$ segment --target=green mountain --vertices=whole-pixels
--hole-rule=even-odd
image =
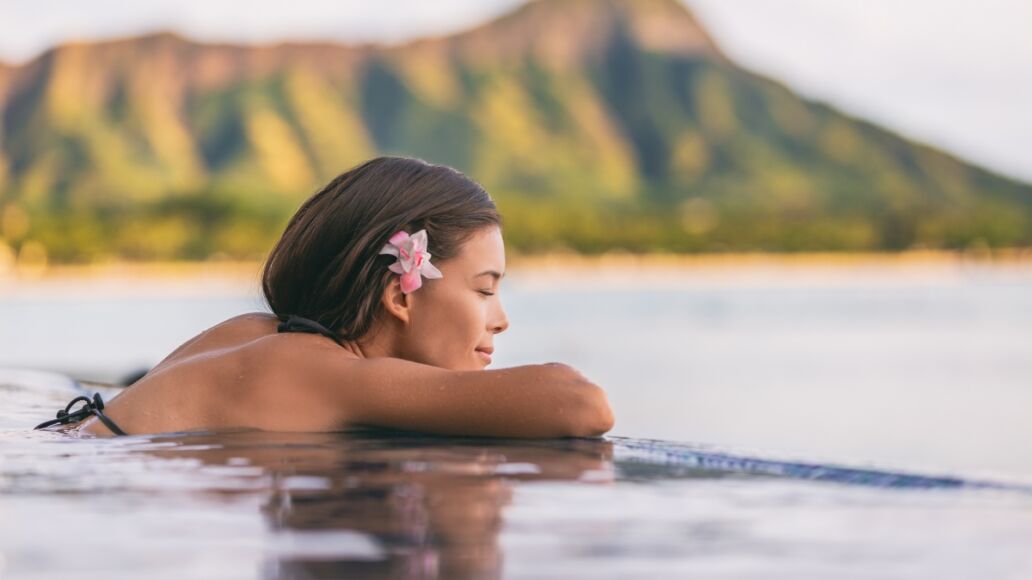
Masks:
[[[200,44],[169,33],[105,42],[65,44],[21,66],[0,66],[0,235],[15,249],[29,241],[41,242],[54,260],[205,258],[210,256],[259,257],[265,254],[298,204],[326,180],[358,162],[384,152],[411,155],[457,167],[485,184],[505,214],[507,241],[514,250],[535,251],[565,247],[582,251],[879,250],[915,247],[1023,246],[1032,244],[1032,188],[797,95],[778,82],[743,70],[726,57],[688,10],[676,0],[536,0],[472,31],[395,46],[294,43],[266,46]]]

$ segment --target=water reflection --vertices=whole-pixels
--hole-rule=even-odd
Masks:
[[[586,577],[721,577],[728,569],[743,570],[741,576],[840,577],[846,563],[864,561],[869,566],[850,576],[880,578],[921,570],[920,577],[1029,577],[1025,574],[977,574],[981,570],[1028,571],[1027,545],[1032,533],[1028,491],[958,479],[749,457],[672,441],[625,438],[529,440],[440,437],[379,430],[330,434],[293,434],[252,431],[81,439],[55,433],[4,430],[0,432],[0,504],[10,528],[0,525],[0,541],[11,578],[55,577],[80,572],[77,561],[59,557],[76,550],[104,555],[94,566],[92,578],[428,578],[567,577],[572,569]],[[73,522],[88,534],[54,534],[49,521]]]
[[[6,404],[0,408],[0,510],[9,526],[0,525],[0,549],[6,561],[3,577],[38,578],[73,574],[85,578],[426,578],[567,577],[572,569],[584,577],[719,577],[740,569],[740,576],[881,578],[913,575],[950,578],[1029,577],[1028,547],[1032,534],[1029,487],[950,476],[780,460],[683,442],[613,436],[602,439],[513,440],[446,437],[367,428],[334,434],[297,434],[250,431],[172,434],[93,439],[26,429],[70,398],[67,377],[0,373]],[[85,577],[78,561],[62,557],[63,553],[102,553]],[[54,534],[51,522],[72,522],[87,534]]]
[[[575,481],[586,484],[608,484],[614,481],[612,442],[602,439],[560,439],[541,441],[428,436],[376,429],[363,429],[334,434],[293,434],[254,432],[184,435],[151,438],[141,451],[163,458],[194,459],[228,477],[241,478],[238,490],[255,489],[257,482],[268,496],[261,509],[271,534],[285,540],[262,567],[265,578],[493,578],[502,576],[504,558],[497,539],[503,527],[503,511],[511,503],[514,483],[532,481]]]

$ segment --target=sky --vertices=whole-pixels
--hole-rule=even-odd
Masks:
[[[808,98],[824,101],[846,112],[873,121],[905,135],[932,144],[1001,173],[1032,182],[1032,34],[1032,1],[1014,0],[685,0],[729,56],[746,68],[781,81]],[[255,43],[312,39],[346,42],[400,42],[421,36],[447,34],[481,23],[518,5],[521,0],[309,0],[250,0],[244,12],[234,0],[89,0],[0,0],[0,61],[23,63],[51,46],[71,39],[82,40],[139,34],[156,30],[174,30],[199,40]]]

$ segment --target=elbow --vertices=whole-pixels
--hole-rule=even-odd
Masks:
[[[605,391],[596,386],[592,391],[590,396],[586,398],[580,420],[572,436],[579,437],[598,437],[611,430],[615,423],[615,417],[611,408]]]

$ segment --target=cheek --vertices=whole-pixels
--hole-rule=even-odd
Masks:
[[[476,294],[470,293],[472,299],[466,299],[459,293],[451,293],[427,303],[428,307],[413,316],[412,331],[417,342],[422,344],[422,349],[430,356],[435,359],[461,357],[467,355],[474,355],[473,350],[482,339],[485,315],[485,307]]]

